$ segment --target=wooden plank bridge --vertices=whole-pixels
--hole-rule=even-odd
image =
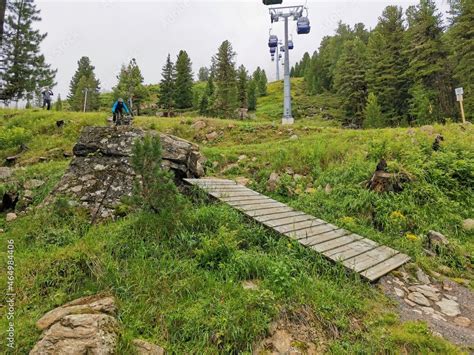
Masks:
[[[210,195],[224,202],[269,228],[279,233],[296,240],[303,245],[312,249],[333,261],[342,263],[346,267],[372,282],[409,261],[410,257],[393,249],[331,224],[300,211],[295,210],[284,204],[236,183],[230,180],[218,179],[184,179],[187,183],[197,186],[205,191]]]

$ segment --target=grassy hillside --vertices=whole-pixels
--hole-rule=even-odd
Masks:
[[[209,204],[200,197],[187,198],[186,207],[169,222],[169,217],[138,212],[102,226],[90,226],[83,214],[69,206],[59,203],[52,207],[35,209],[8,224],[0,217],[2,264],[6,256],[6,240],[15,239],[17,302],[17,354],[28,352],[41,334],[34,326],[35,321],[52,308],[79,297],[100,292],[114,295],[118,299],[121,336],[119,354],[131,354],[131,339],[142,338],[160,344],[173,353],[250,353],[254,345],[267,335],[273,321],[280,320],[311,329],[307,336],[322,351],[333,353],[459,353],[459,349],[432,335],[424,323],[400,323],[393,304],[379,290],[301,246],[266,230],[221,203]],[[415,129],[393,129],[354,131],[330,127],[321,117],[302,119],[290,128],[271,123],[273,110],[270,101],[274,94],[271,90],[269,96],[261,99],[260,114],[269,114],[265,119],[247,122],[204,118],[207,127],[198,131],[191,126],[199,117],[165,119],[138,117],[134,125],[174,134],[198,143],[207,157],[207,175],[229,177],[244,176],[251,179],[251,187],[314,215],[340,225],[409,254],[416,265],[430,273],[434,271],[473,287],[474,236],[461,228],[462,220],[474,216],[474,129],[469,125],[428,126]],[[17,152],[21,143],[29,147],[19,158],[15,178],[20,182],[35,178],[47,182],[33,193],[34,205],[38,205],[60,178],[68,163],[62,152],[71,150],[81,128],[86,125],[104,125],[107,114],[48,113],[41,111],[1,110],[0,115],[0,159]],[[409,177],[400,193],[378,194],[367,190],[362,183],[369,179],[380,157],[386,157],[390,171],[402,173]],[[452,247],[434,258],[423,253],[426,232],[432,228],[449,237]],[[266,182],[272,172],[280,173],[281,179],[276,191],[267,191]],[[441,151],[433,152],[430,147],[437,133],[445,137]],[[259,287],[255,290],[242,288],[242,281],[251,281]],[[54,122],[60,118],[67,122],[63,129],[57,129]],[[218,132],[218,139],[209,141],[205,134]],[[5,287],[2,267],[0,287]],[[289,168],[302,177],[291,177]],[[2,330],[7,325],[2,317]],[[9,187],[0,185],[0,192]],[[297,343],[303,349],[308,345]]]

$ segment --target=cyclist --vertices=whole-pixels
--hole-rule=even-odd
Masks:
[[[114,104],[112,108],[113,118],[113,122],[116,123],[117,123],[117,121],[118,117],[123,117],[123,111],[126,110],[124,111],[128,114],[130,114],[130,112],[127,106],[123,100],[122,98],[119,98]]]

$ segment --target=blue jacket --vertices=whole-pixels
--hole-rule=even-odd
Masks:
[[[116,113],[115,112],[118,105],[118,99],[114,104],[112,108],[112,113]],[[125,102],[123,102],[123,106],[127,114],[130,114],[130,112]]]

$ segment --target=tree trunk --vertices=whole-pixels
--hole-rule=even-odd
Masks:
[[[4,26],[6,9],[6,0],[0,0],[0,44],[2,43],[4,30]]]

